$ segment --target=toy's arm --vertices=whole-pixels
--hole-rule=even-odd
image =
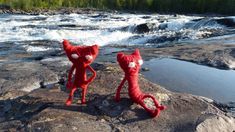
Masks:
[[[68,81],[66,85],[67,88],[71,88],[72,86],[72,80],[71,82],[72,78],[73,72],[75,68],[75,67],[76,66],[72,65],[71,69],[70,69],[68,77]]]
[[[123,86],[126,80],[126,77],[124,77],[121,83],[118,87],[117,91],[116,92],[115,101],[118,102],[120,101],[120,93]]]
[[[87,84],[88,83],[92,82],[95,78],[96,77],[96,73],[94,69],[89,65],[86,67],[92,72],[93,76],[92,76],[87,80]]]

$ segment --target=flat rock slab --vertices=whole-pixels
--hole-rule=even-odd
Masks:
[[[196,131],[200,132],[211,131],[216,132],[220,132],[224,131],[225,132],[234,131],[235,129],[235,122],[234,118],[220,115],[218,116],[212,116],[209,118],[200,123],[196,128]]]
[[[20,89],[24,91],[28,92],[32,90],[40,87],[40,83],[44,83],[47,84],[55,82],[58,82],[58,76],[52,71],[46,67],[41,64],[34,62],[18,62],[20,63],[15,63],[5,64],[1,65],[0,78],[0,93],[3,93],[7,91],[11,91],[13,90]]]
[[[222,124],[224,130],[234,131],[235,129],[230,126],[235,126],[234,118],[226,116],[225,113],[214,106],[212,101],[202,97],[187,94],[175,93],[171,92],[160,86],[149,82],[140,75],[139,83],[142,90],[147,93],[150,93],[158,99],[160,103],[166,105],[167,109],[161,113],[159,117],[151,118],[144,109],[132,102],[129,98],[127,92],[127,84],[123,89],[121,96],[121,101],[117,103],[113,100],[115,91],[122,79],[123,73],[116,64],[99,64],[95,64],[97,72],[97,76],[94,82],[89,87],[87,98],[87,105],[80,105],[80,89],[76,92],[73,104],[69,107],[64,105],[65,101],[69,95],[63,83],[56,83],[51,87],[41,89],[37,89],[17,98],[11,99],[3,96],[15,95],[9,91],[8,94],[2,95],[0,102],[0,130],[4,131],[8,130],[15,131],[94,131],[159,131],[187,131],[221,130],[220,126],[215,124]],[[212,121],[216,123],[212,126],[211,125]]]
[[[225,45],[220,44],[216,44],[190,45],[186,44],[184,45],[177,45],[167,46],[156,48],[143,48],[141,51],[142,56],[146,58],[161,57],[169,57],[177,59],[182,60],[193,62],[199,64],[205,65],[221,69],[235,69],[235,45],[223,44]]]

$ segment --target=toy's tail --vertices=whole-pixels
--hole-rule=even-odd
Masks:
[[[141,104],[140,104],[145,110],[149,112],[152,117],[154,117],[159,116],[160,112],[161,111],[166,109],[166,106],[160,105],[159,104],[157,100],[151,95],[147,94],[145,94],[142,98]],[[156,108],[154,109],[156,110],[153,110],[147,107],[145,103],[144,105],[144,99],[146,99],[147,98],[151,98],[153,101]]]

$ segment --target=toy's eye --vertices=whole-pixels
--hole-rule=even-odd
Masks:
[[[76,54],[72,54],[71,57],[74,59],[78,59],[80,57]]]
[[[85,58],[89,61],[93,59],[94,58],[90,55],[86,55]]]
[[[138,61],[139,65],[142,65],[143,64],[143,60],[141,59],[139,60]]]
[[[134,68],[136,65],[136,63],[134,62],[130,62],[128,66],[130,68]]]

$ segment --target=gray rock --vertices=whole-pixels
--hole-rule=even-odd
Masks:
[[[134,28],[134,32],[137,33],[145,33],[150,31],[149,27],[148,27],[147,23],[138,25]]]
[[[234,118],[220,115],[218,116],[214,116],[210,118],[206,119],[202,122],[196,127],[196,131],[199,132],[211,131],[216,132],[231,132],[235,131],[235,120]]]
[[[235,27],[235,22],[233,18],[220,18],[222,19],[217,19],[216,22],[220,24],[224,25],[228,27]]]
[[[0,130],[3,131],[92,131],[183,131],[200,131],[217,129],[221,125],[223,125],[222,129],[231,131],[234,124],[234,119],[224,112],[220,110],[216,104],[212,100],[187,94],[177,93],[173,93],[158,85],[150,82],[140,76],[139,82],[141,90],[146,93],[150,93],[158,99],[159,103],[166,105],[167,109],[161,113],[159,117],[151,118],[145,110],[138,105],[134,103],[129,99],[128,92],[126,85],[122,88],[121,99],[120,103],[113,100],[114,94],[124,74],[116,63],[93,63],[92,67],[97,70],[97,76],[94,82],[92,82],[88,89],[87,100],[87,105],[82,105],[79,103],[74,103],[68,107],[64,105],[65,101],[68,96],[68,92],[65,88],[67,73],[70,67],[70,63],[62,52],[59,50],[55,52],[52,51],[37,53],[31,56],[27,51],[17,57],[23,60],[29,57],[43,57],[40,59],[28,59],[28,61],[21,61],[17,63],[10,62],[1,64],[0,79],[0,86],[1,90],[0,99]],[[227,64],[228,60],[234,60],[233,51],[234,45],[180,45],[174,46],[147,49],[149,48],[141,49],[142,56],[146,59],[153,57],[166,56],[172,56],[176,58],[203,64],[208,65],[213,62],[218,67],[220,66],[215,62],[220,60]],[[41,44],[47,46],[51,45],[55,47],[59,47],[56,42],[43,42],[42,40]],[[34,88],[39,88],[40,81],[43,85],[45,89],[37,89],[30,91],[29,89],[35,84]],[[80,100],[80,88],[75,96],[74,101]],[[40,42],[30,42],[31,45],[40,45]],[[117,53],[111,53],[110,56],[114,57]],[[1,45],[7,49],[12,47]],[[22,88],[24,90],[29,92],[22,92]],[[100,57],[107,57],[106,54]],[[211,125],[213,122],[218,125]]]
[[[0,72],[0,78],[4,79],[3,83],[0,84],[1,90],[1,92],[5,92],[7,91],[19,89],[28,92],[40,87],[40,82],[42,82],[42,81],[46,84],[56,82],[58,82],[58,76],[53,72],[49,69],[45,67],[40,64],[32,62],[20,62],[22,63],[4,64],[1,67],[2,70]]]
[[[158,27],[160,30],[164,30],[168,27],[167,23],[161,23]]]
[[[149,68],[145,67],[141,68],[141,69],[143,72],[151,70]]]
[[[148,81],[141,76],[139,82],[141,88],[145,93],[150,93],[156,97],[160,103],[166,105],[167,109],[161,112],[160,116],[152,119],[145,110],[130,100],[125,87],[123,88],[120,102],[116,102],[113,100],[114,94],[109,93],[114,93],[120,82],[123,73],[116,64],[104,64],[105,69],[99,69],[97,72],[97,76],[94,82],[92,82],[88,89],[87,105],[73,104],[69,107],[64,105],[65,101],[69,94],[62,90],[63,85],[54,84],[54,87],[42,89],[38,89],[14,99],[8,99],[8,104],[11,104],[11,108],[6,105],[1,105],[1,102],[6,102],[7,100],[3,96],[0,102],[0,109],[6,109],[3,115],[5,118],[0,117],[3,121],[0,125],[0,130],[25,131],[147,131],[188,131],[219,130],[233,130],[234,122],[234,118],[226,116],[224,112],[215,107],[212,102],[206,100],[201,97],[185,94],[171,92],[159,86]],[[80,100],[80,96],[74,98],[75,101]],[[212,128],[211,122],[215,123]],[[218,128],[221,124],[224,127]]]
[[[234,69],[235,67],[235,59],[234,52],[235,46],[233,45],[226,44],[222,45],[216,44],[210,44],[194,45],[190,45],[186,44],[184,45],[175,45],[167,46],[156,48],[146,48],[142,50],[141,51],[142,57],[146,58],[150,58],[161,57],[159,58],[166,57],[166,58],[170,57],[181,60],[183,60],[213,67],[221,69]]]

